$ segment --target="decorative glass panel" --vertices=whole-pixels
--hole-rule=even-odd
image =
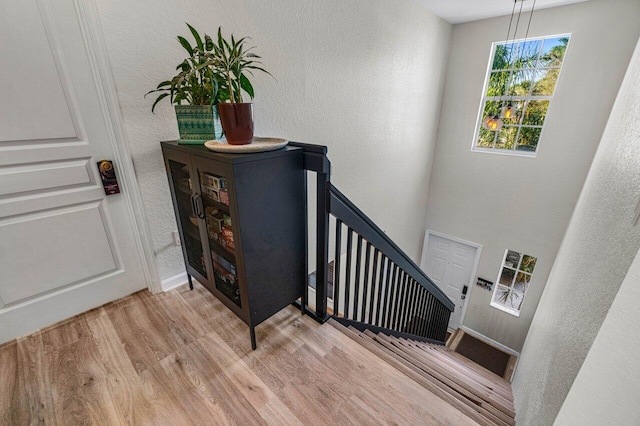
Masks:
[[[566,50],[569,40],[569,36],[562,36],[560,37],[548,38],[544,40],[542,51],[540,57],[539,66],[545,67],[556,66],[561,66],[563,61]]]
[[[503,268],[501,274],[499,278],[499,283],[506,286],[511,287],[512,284],[516,273],[513,269]]]
[[[522,122],[523,125],[542,125],[546,116],[549,104],[549,100],[544,100],[542,101],[528,101],[526,109]]]
[[[513,150],[514,148],[518,130],[518,127],[504,125],[499,132],[495,147],[501,149],[509,150]]]
[[[518,141],[518,145],[517,149],[520,150],[531,151],[535,151],[540,137],[541,132],[542,128],[531,128],[523,127],[520,131],[520,135]]]
[[[515,57],[515,50],[517,46],[517,43],[504,43],[496,45],[496,46],[492,68],[492,70],[498,70],[509,69],[513,67],[513,61]]]
[[[495,133],[481,127],[479,137],[477,144],[478,147],[492,148],[495,138]]]
[[[537,259],[536,258],[531,256],[525,255],[522,261],[519,269],[530,274],[533,273]]]
[[[526,291],[526,290],[531,279],[531,275],[522,272],[518,272],[516,276],[516,279],[513,287],[514,289],[522,292]]]
[[[514,63],[514,68],[531,68],[535,67],[537,63],[541,45],[543,40],[530,40],[532,41],[523,42],[519,43],[518,50],[517,58]]]
[[[510,71],[504,72],[495,72],[491,73],[486,95],[489,96],[504,96],[505,94],[507,84],[510,78]]]
[[[560,70],[559,68],[553,68],[545,70],[536,70],[532,76],[533,83],[532,96],[552,96],[555,90],[556,85],[558,78]]]

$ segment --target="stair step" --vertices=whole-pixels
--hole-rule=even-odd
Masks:
[[[346,327],[334,320],[328,320],[330,324],[403,373],[480,424],[515,425],[515,413],[510,383],[502,378],[465,358],[443,346],[391,336],[381,333],[377,334],[367,330],[363,333],[352,327]]]

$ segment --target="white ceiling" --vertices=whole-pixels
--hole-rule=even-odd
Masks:
[[[510,15],[513,9],[514,0],[419,0],[419,2],[425,5],[431,12],[440,17],[453,24],[467,22],[499,16]],[[535,6],[536,10],[583,2],[589,0],[536,0]],[[529,12],[533,4],[533,0],[525,0],[522,10]],[[516,12],[520,9],[520,3],[516,7]]]

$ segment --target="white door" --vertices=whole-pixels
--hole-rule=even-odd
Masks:
[[[449,327],[455,329],[461,325],[476,270],[480,252],[480,246],[453,239],[427,231],[421,264],[421,267],[434,282],[455,303],[455,311],[450,315]]]
[[[86,37],[86,26],[80,19],[79,0],[0,0],[0,180],[0,343],[29,333],[45,326],[147,287],[133,214],[121,179],[121,194],[105,196],[96,166],[97,160],[114,158],[114,136],[97,82],[99,77]]]

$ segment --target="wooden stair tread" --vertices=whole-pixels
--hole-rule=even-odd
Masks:
[[[467,372],[472,374],[484,383],[491,383],[495,388],[504,390],[503,396],[512,401],[511,386],[509,382],[502,377],[477,364],[461,355],[445,347],[412,340],[401,339],[404,343],[409,345],[431,353],[435,355],[441,354],[440,358],[456,367],[462,368]]]
[[[435,364],[430,364],[423,362],[412,353],[404,348],[400,344],[396,346],[386,338],[387,336],[380,334],[371,336],[371,337],[421,370],[423,376],[428,379],[436,383],[457,398],[467,400],[483,409],[483,414],[495,421],[498,419],[507,424],[513,424],[512,420],[515,414],[506,407],[497,403],[492,399],[478,390],[467,384],[462,380],[456,380],[445,373],[440,372],[433,368]]]
[[[412,362],[420,368],[428,372],[432,376],[445,383],[450,387],[458,392],[463,394],[488,410],[501,417],[500,413],[495,413],[494,408],[499,410],[507,416],[513,418],[515,415],[512,402],[508,401],[499,394],[477,382],[469,379],[454,369],[441,363],[438,359],[422,355],[416,350],[404,345],[401,339],[395,342],[397,349],[407,355]],[[378,334],[376,338],[380,339],[390,341],[387,336]],[[487,404],[493,406],[488,408]]]
[[[480,424],[515,425],[515,412],[510,384],[501,377],[489,371],[443,346],[391,336],[382,333],[376,334],[368,330],[363,333],[352,327],[346,327],[334,320],[328,320],[330,324],[416,382],[456,408]]]
[[[401,344],[413,347],[425,356],[432,358],[443,364],[448,368],[456,372],[456,374],[461,374],[484,386],[500,395],[512,404],[513,400],[511,389],[509,383],[501,377],[489,372],[493,377],[485,375],[478,371],[472,363],[468,363],[469,360],[458,360],[449,353],[410,344],[406,342],[401,342]]]

